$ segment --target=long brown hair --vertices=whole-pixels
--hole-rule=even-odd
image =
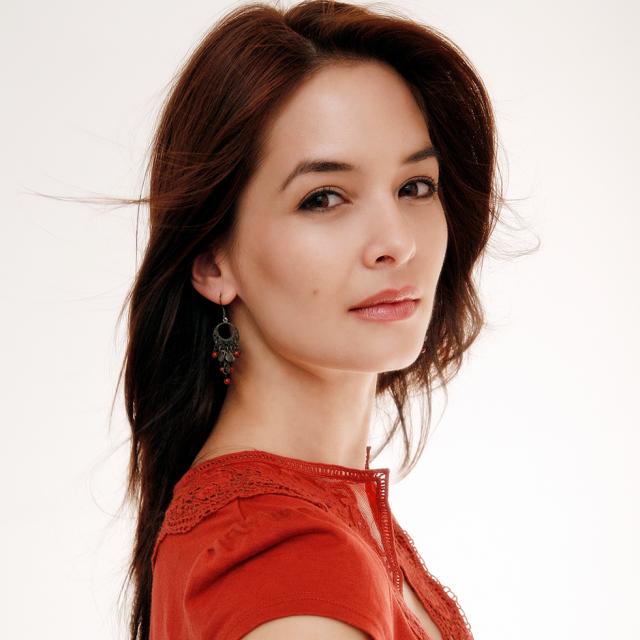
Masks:
[[[477,71],[460,49],[445,34],[390,9],[386,14],[361,6],[328,0],[307,0],[286,9],[264,3],[246,4],[230,11],[208,32],[174,78],[153,137],[147,171],[150,176],[148,196],[123,202],[149,206],[150,232],[144,255],[119,317],[128,308],[128,343],[115,394],[124,375],[125,406],[132,433],[126,498],[136,509],[135,541],[125,582],[135,584],[129,626],[132,640],[149,638],[153,547],[176,482],[186,472],[206,440],[224,402],[226,389],[210,356],[212,327],[220,321],[220,308],[197,293],[189,280],[194,257],[233,241],[237,198],[262,159],[262,136],[275,109],[306,79],[323,66],[339,60],[380,60],[392,66],[405,79],[427,120],[431,138],[440,155],[440,195],[448,226],[448,244],[423,352],[408,368],[377,375],[377,398],[386,394],[398,411],[375,458],[398,431],[403,437],[404,455],[399,471],[404,478],[418,462],[426,443],[431,417],[431,394],[438,381],[443,389],[460,368],[464,354],[486,323],[472,273],[485,249],[505,201],[497,161],[497,137],[489,95]],[[411,436],[405,415],[409,396],[415,391],[427,399],[416,454],[411,458]]]

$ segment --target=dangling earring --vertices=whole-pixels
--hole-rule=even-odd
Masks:
[[[211,354],[212,358],[217,358],[221,365],[219,369],[224,375],[224,384],[227,385],[231,383],[230,375],[233,371],[231,364],[242,353],[238,350],[239,338],[239,333],[237,328],[232,323],[228,321],[224,306],[221,301],[221,293],[220,295],[220,304],[223,310],[223,318],[222,322],[218,323],[213,330],[214,349]],[[221,327],[226,332],[228,332],[228,336],[224,337],[220,332]]]

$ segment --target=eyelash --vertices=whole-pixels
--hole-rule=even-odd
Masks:
[[[325,194],[332,195],[337,195],[342,197],[340,193],[332,189],[326,187],[313,192],[305,197],[298,207],[298,210],[316,212],[327,211],[339,205],[334,205],[334,207],[310,207],[304,205],[317,196]],[[424,196],[417,196],[416,199],[424,199],[432,197],[438,192],[439,185],[435,183],[433,179],[426,177],[419,177],[411,180],[404,184],[402,188],[410,184],[418,182],[425,182],[430,186],[432,193]]]

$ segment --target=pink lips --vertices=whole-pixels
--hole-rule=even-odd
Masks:
[[[417,289],[410,285],[397,289],[386,289],[381,291],[376,294],[365,299],[353,307],[349,309],[349,312],[355,314],[364,319],[383,321],[404,319],[412,315],[419,303],[419,293]]]
[[[383,303],[376,305],[359,308],[350,310],[350,312],[359,316],[364,319],[378,321],[400,320],[408,317],[412,315],[419,303],[420,300],[408,299],[393,303]]]
[[[418,291],[414,286],[408,285],[399,289],[385,289],[363,300],[349,309],[352,310],[369,307],[383,303],[390,303],[397,302],[401,300],[412,299],[416,299],[420,296]]]

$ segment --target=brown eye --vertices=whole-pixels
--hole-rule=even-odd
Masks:
[[[336,205],[331,206],[328,204],[329,200],[329,196],[334,195],[341,198],[340,194],[335,190],[327,188],[323,188],[314,192],[305,198],[298,206],[298,210],[313,212],[321,212],[333,209]],[[426,194],[419,195],[419,189],[413,189],[414,193],[408,195],[417,199],[423,199],[431,197],[437,192],[438,186],[431,178],[421,177],[412,180],[404,184],[401,190],[421,182],[427,184],[429,188]]]
[[[322,189],[313,193],[303,200],[298,208],[299,210],[316,211],[321,211],[333,208],[329,206],[322,206],[322,204],[327,203],[329,195],[336,195],[340,197],[340,194],[331,189]]]
[[[414,185],[421,182],[427,184],[429,187],[428,193],[421,195],[413,194],[416,198],[421,199],[430,197],[434,195],[438,191],[437,186],[433,180],[429,178],[424,177],[422,178],[417,178],[405,184],[402,189],[409,186]]]

